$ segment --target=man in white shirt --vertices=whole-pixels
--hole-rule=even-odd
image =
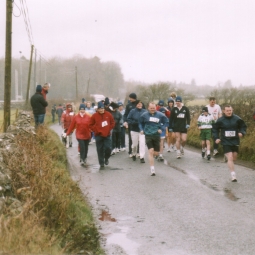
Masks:
[[[222,117],[222,112],[221,108],[217,103],[216,105],[216,101],[215,96],[214,98],[213,96],[209,98],[209,104],[207,106],[209,114],[211,114],[214,118],[215,122],[216,122],[218,118]],[[215,156],[219,154],[218,149],[218,144],[215,143],[215,141],[214,139],[213,149],[214,147],[213,156]]]

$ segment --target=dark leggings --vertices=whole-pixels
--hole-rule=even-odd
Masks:
[[[80,160],[83,161],[87,158],[88,148],[89,140],[83,140],[77,139],[79,143],[80,153]]]

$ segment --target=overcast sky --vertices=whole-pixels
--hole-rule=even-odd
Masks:
[[[137,80],[146,82],[169,81],[184,82],[189,83],[194,78],[198,85],[206,84],[215,85],[219,82],[223,83],[230,78],[235,86],[244,85],[255,85],[255,0],[249,0],[53,0],[26,0],[31,24],[35,47],[39,50],[44,57],[49,58],[54,56],[71,57],[78,53],[87,58],[97,56],[103,61],[115,61],[120,64],[125,80]],[[20,50],[28,59],[30,54],[30,45],[22,15],[18,17],[13,16],[13,56],[18,58]],[[6,0],[0,0],[0,57],[5,56],[5,10]],[[14,15],[19,16],[20,0],[15,0]]]

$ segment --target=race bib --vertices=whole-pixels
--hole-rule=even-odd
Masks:
[[[225,137],[235,137],[236,135],[236,131],[225,131]]]
[[[102,123],[102,127],[104,127],[108,125],[107,121],[103,121]]]
[[[184,118],[186,116],[182,113],[178,114],[177,118]]]
[[[159,121],[159,119],[154,117],[150,117],[149,121],[152,122],[158,123]]]
[[[74,112],[72,112],[68,115],[73,116],[74,114]]]

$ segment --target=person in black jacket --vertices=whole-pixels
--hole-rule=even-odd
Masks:
[[[246,129],[247,127],[244,121],[238,116],[233,113],[233,108],[229,105],[224,106],[224,115],[217,120],[213,127],[212,131],[214,139],[217,144],[222,143],[224,153],[227,158],[228,162],[228,166],[231,173],[232,182],[237,182],[236,175],[234,168],[234,162],[237,158],[238,151],[240,142],[240,138],[246,134]]]
[[[34,115],[35,127],[38,127],[39,124],[43,124],[46,111],[46,108],[48,105],[47,101],[46,101],[41,93],[42,91],[42,87],[41,85],[37,85],[36,89],[36,93],[30,98],[30,103],[32,107],[33,113]]]

